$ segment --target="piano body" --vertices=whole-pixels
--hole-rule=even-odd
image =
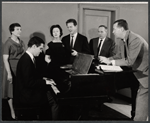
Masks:
[[[133,119],[135,115],[135,104],[137,92],[139,85],[138,81],[136,79],[133,74],[134,71],[127,67],[122,67],[123,71],[121,72],[105,72],[100,70],[92,71],[95,70],[95,65],[94,67],[90,58],[89,62],[90,61],[87,65],[87,57],[88,55],[81,54],[82,58],[81,56],[82,61],[81,65],[80,64],[79,60],[78,62],[78,66],[79,66],[83,66],[82,64],[86,64],[85,67],[91,67],[87,70],[88,72],[88,73],[84,71],[86,73],[75,73],[75,74],[71,72],[70,74],[69,81],[69,89],[66,93],[58,95],[59,100],[61,100],[60,103],[64,100],[70,101],[74,102],[75,101],[80,103],[80,101],[86,103],[87,99],[96,99],[104,101],[102,103],[105,101],[109,101],[106,98],[110,96],[113,96],[119,89],[128,88],[128,86],[131,90],[132,106],[131,115],[131,119]],[[85,59],[84,62],[85,63],[83,63],[83,59]],[[107,100],[102,100],[105,98]]]

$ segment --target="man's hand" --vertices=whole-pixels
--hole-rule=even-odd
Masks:
[[[45,60],[48,64],[49,63],[51,62],[51,59],[49,55],[45,55]]]
[[[43,78],[46,82],[47,85],[53,85],[51,86],[55,85],[56,85],[56,84],[53,79],[51,79],[43,77]]]
[[[111,64],[111,61],[107,58],[103,56],[98,56],[100,62],[103,63],[107,64],[107,65]]]
[[[72,49],[72,53],[70,54],[73,56],[75,56],[79,53],[77,51]]]

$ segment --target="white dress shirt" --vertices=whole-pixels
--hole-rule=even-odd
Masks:
[[[26,52],[30,57],[34,64],[34,56],[28,51],[26,51]]]

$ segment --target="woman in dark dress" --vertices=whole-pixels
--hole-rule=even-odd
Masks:
[[[46,51],[45,56],[45,60],[48,64],[48,66],[46,72],[46,77],[51,78],[57,83],[57,87],[59,88],[61,92],[65,91],[66,87],[67,86],[65,86],[69,77],[69,74],[64,71],[65,70],[60,69],[61,66],[66,65],[69,57],[68,58],[69,53],[67,53],[61,41],[61,37],[63,33],[62,30],[62,28],[58,25],[52,25],[50,29],[50,33],[53,38],[53,40],[52,41],[48,43],[48,49]]]
[[[13,84],[15,83],[16,71],[18,61],[24,52],[25,48],[25,46],[22,40],[20,40],[21,29],[21,25],[17,23],[14,23],[9,26],[9,30],[11,34],[11,38],[10,36],[6,42],[5,41],[3,54],[4,68],[3,76],[2,93],[2,98],[7,98],[11,113],[11,116],[14,120],[15,118],[15,114],[13,106],[13,88]]]

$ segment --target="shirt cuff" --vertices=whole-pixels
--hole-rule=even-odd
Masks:
[[[115,66],[115,60],[111,60],[112,65]]]

